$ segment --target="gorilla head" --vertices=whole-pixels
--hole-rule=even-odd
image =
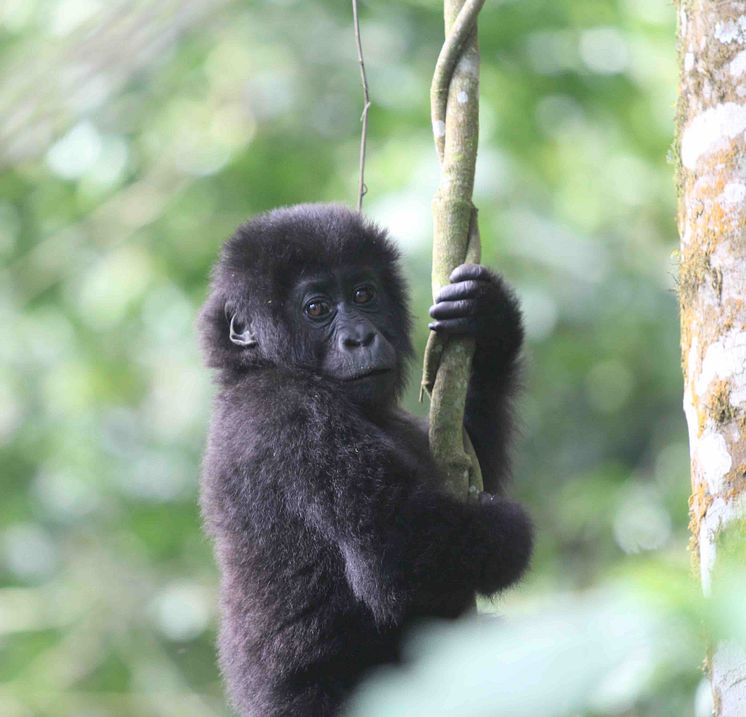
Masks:
[[[270,366],[310,372],[337,383],[340,389],[359,403],[390,403],[404,385],[404,365],[411,353],[405,286],[398,268],[398,253],[384,231],[343,206],[306,204],[270,211],[242,225],[226,243],[212,278],[211,292],[200,316],[203,347],[208,365],[220,370],[224,381],[252,367]]]

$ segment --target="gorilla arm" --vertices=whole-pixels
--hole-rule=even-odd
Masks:
[[[386,434],[386,427],[376,427],[350,407],[341,411],[339,398],[315,390],[312,404],[277,417],[284,426],[281,454],[275,455],[285,474],[280,480],[288,507],[339,549],[345,561],[346,578],[355,596],[366,604],[380,625],[397,625],[412,605],[425,606],[448,592],[469,591],[491,594],[515,581],[525,569],[531,550],[531,529],[528,519],[519,505],[502,498],[487,498],[477,503],[464,504],[415,479],[411,457]]]

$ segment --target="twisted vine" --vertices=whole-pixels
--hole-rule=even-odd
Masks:
[[[441,166],[441,181],[433,201],[434,232],[432,282],[433,296],[446,284],[453,269],[466,261],[476,263],[480,258],[480,244],[476,209],[472,202],[478,138],[479,86],[479,51],[477,37],[477,17],[486,0],[445,0],[444,7],[446,37],[437,61],[431,87],[431,116],[434,139]],[[431,396],[429,439],[433,455],[441,470],[447,489],[463,499],[483,489],[481,471],[472,445],[463,427],[464,411],[474,349],[473,339],[452,337],[444,340],[432,332],[426,346],[421,392],[425,391]]]
[[[442,164],[444,158],[445,138],[445,127],[448,96],[451,83],[457,63],[464,54],[465,47],[471,40],[476,46],[476,36],[477,18],[486,0],[466,0],[463,4],[451,26],[446,29],[447,35],[436,62],[430,93],[431,101],[431,116],[434,138],[439,158]],[[479,69],[477,64],[475,70],[478,74]]]

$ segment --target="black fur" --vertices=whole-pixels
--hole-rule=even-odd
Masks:
[[[211,293],[199,317],[206,362],[217,371],[218,389],[204,464],[201,507],[222,571],[220,661],[234,706],[241,714],[256,717],[321,717],[334,714],[365,671],[376,664],[398,661],[401,632],[417,618],[457,617],[472,604],[474,593],[491,594],[513,583],[523,573],[531,552],[531,528],[518,504],[484,494],[478,502],[463,504],[440,491],[424,428],[397,407],[396,398],[403,385],[405,364],[411,352],[405,287],[399,272],[397,252],[383,232],[351,211],[335,205],[304,205],[272,211],[243,225],[227,243],[213,274]],[[514,298],[497,277],[467,265],[432,311],[435,331],[475,335],[478,346],[465,421],[493,490],[506,472],[507,410],[522,334],[519,311]],[[380,307],[369,315],[377,330],[396,348],[396,367],[391,381],[363,394],[312,365],[318,350],[312,327],[306,331],[291,297],[300,278],[320,272],[336,274],[350,267],[371,269],[379,280]],[[236,345],[229,337],[230,321],[251,336],[250,345]]]

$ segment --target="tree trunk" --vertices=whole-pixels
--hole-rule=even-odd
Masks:
[[[724,568],[723,551],[726,544],[740,543],[739,551],[746,551],[746,370],[746,3],[741,0],[715,2],[711,0],[681,0],[679,7],[681,82],[677,125],[680,255],[681,344],[685,384],[684,405],[689,431],[693,493],[690,502],[693,555],[699,569],[704,594],[710,595],[716,568]],[[723,641],[713,645],[709,663],[715,717],[746,716],[746,653],[733,643]]]
[[[442,286],[449,282],[449,276],[455,267],[467,261],[478,262],[480,251],[476,212],[472,199],[478,139],[479,90],[479,55],[476,18],[485,0],[445,0],[444,7],[446,41],[438,59],[431,89],[432,124],[435,142],[441,163],[441,181],[433,202],[434,227],[432,285],[434,297]],[[481,472],[474,451],[463,428],[464,410],[474,348],[473,340],[452,338],[444,343],[432,333],[426,351],[422,385],[431,395],[430,424],[430,443],[433,455],[442,472],[447,488],[458,497],[464,498],[482,489]]]

